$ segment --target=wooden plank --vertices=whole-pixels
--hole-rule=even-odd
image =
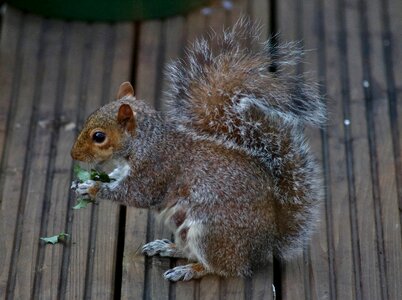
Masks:
[[[93,205],[86,209],[82,209],[74,213],[71,228],[68,227],[71,234],[71,249],[68,273],[67,283],[64,294],[67,299],[91,297],[93,283],[94,265],[94,257],[96,249],[96,228],[99,205]],[[78,127],[82,126],[82,123],[88,115],[102,105],[102,79],[105,68],[103,61],[105,51],[108,46],[107,41],[104,37],[107,36],[108,29],[107,25],[94,24],[87,27],[83,34],[86,35],[87,44],[85,45],[85,49],[83,65],[80,81],[80,94],[79,105],[84,108],[79,111],[83,113],[79,117]],[[111,232],[116,233],[115,228]],[[103,232],[101,234],[113,234]],[[111,291],[105,290],[106,294]],[[108,259],[105,263],[109,263]],[[113,260],[113,257],[108,258]]]
[[[2,21],[0,45],[0,63],[1,67],[0,78],[0,85],[2,88],[2,92],[0,96],[0,157],[2,157],[6,139],[9,122],[9,116],[11,112],[11,107],[12,105],[10,100],[13,92],[13,87],[17,73],[16,71],[17,55],[16,55],[18,47],[21,47],[21,36],[20,32],[22,23],[22,18],[19,12],[11,9],[4,17]]]
[[[374,180],[368,180],[367,176],[370,172],[371,167],[369,162],[373,160],[370,142],[367,138],[369,133],[373,129],[367,128],[368,125],[365,117],[367,113],[364,98],[364,65],[366,60],[364,59],[365,46],[360,44],[361,38],[361,32],[359,32],[359,19],[358,11],[353,7],[358,7],[358,2],[354,1],[351,6],[346,7],[346,13],[348,38],[347,40],[348,52],[350,91],[351,98],[350,102],[351,110],[350,118],[351,137],[354,154],[354,172],[356,191],[356,197],[357,219],[359,238],[362,294],[363,299],[379,299],[382,297],[381,278],[383,275],[381,269],[382,262],[378,258],[379,249],[378,248],[378,232],[376,232],[375,200],[374,185]],[[370,178],[373,179],[373,173]]]
[[[272,28],[270,28],[271,16],[270,17],[271,10],[271,6],[269,2],[270,1],[260,0],[248,0],[251,7],[249,13],[252,19],[261,25],[261,35],[262,39],[266,39],[270,38],[271,34]]]
[[[402,5],[401,1],[395,0],[391,0],[387,1],[384,1],[382,7],[382,14],[384,30],[383,37],[384,57],[388,86],[387,90],[389,101],[389,108],[391,124],[391,128],[393,139],[393,146],[396,168],[396,176],[398,196],[398,202],[400,214],[400,223],[402,223],[402,140],[401,136],[402,126],[402,75],[400,71],[402,67],[402,38],[400,34],[400,28],[402,28],[402,22],[400,14],[402,10]],[[402,235],[402,228],[400,228],[401,233]]]
[[[402,20],[400,13],[402,10],[402,2],[395,0],[391,0],[383,2],[383,9],[384,37],[383,41],[384,51],[384,60],[386,64],[386,71],[388,87],[387,91],[389,102],[389,111],[391,123],[391,128],[393,140],[393,152],[395,158],[396,176],[397,191],[399,211],[399,226],[397,222],[393,231],[389,228],[392,233],[398,229],[401,235],[402,231],[401,225],[402,221],[402,138],[401,140],[402,130],[402,75],[400,71],[402,66],[402,38],[400,34],[400,29],[402,25]],[[389,285],[390,294],[394,295],[400,294],[400,286],[394,286],[395,281],[392,281],[392,285]],[[387,238],[385,242],[392,246],[392,241]]]
[[[196,39],[201,37],[205,35],[206,24],[206,20],[205,16],[202,12],[202,10],[197,10],[188,14],[186,17],[185,37],[184,44],[186,46],[192,43]]]
[[[136,91],[137,98],[144,100],[152,106],[155,106],[157,100],[156,95],[157,91],[156,87],[159,69],[157,64],[158,62],[162,30],[161,24],[162,25],[161,21],[147,21],[140,24],[138,52],[137,59],[136,82],[133,84]]]
[[[91,221],[89,225],[90,230],[89,243],[90,250],[88,254],[85,297],[88,298],[112,298],[114,287],[114,276],[116,255],[119,219],[119,206],[108,201],[99,200],[98,205],[91,206],[92,212]],[[93,89],[99,90],[99,94],[95,95],[101,102],[93,110],[110,101],[110,90],[111,68],[110,64],[113,59],[115,31],[111,25],[101,24],[94,25],[99,27],[99,36],[96,36],[96,43],[100,43],[95,49],[100,52],[98,63],[103,66],[95,69],[101,73],[89,84],[89,96],[93,93]]]
[[[325,151],[323,145],[327,140],[323,138],[324,129],[308,128],[306,132],[313,153],[321,168],[323,184],[323,201],[320,212],[320,221],[307,249],[305,250],[303,259],[304,263],[304,298],[323,299],[330,297],[329,272],[330,274],[329,260],[330,254],[328,250],[327,225],[326,210],[328,197],[326,188],[328,177],[328,157]],[[325,101],[325,89],[323,86],[323,78],[325,58],[324,50],[322,25],[324,21],[322,17],[322,4],[315,2],[309,1],[303,3],[302,24],[304,48],[306,50],[305,57],[305,63],[302,70],[310,74],[310,78],[316,82],[321,84],[320,92]]]
[[[127,213],[125,235],[124,251],[121,299],[144,299],[145,291],[145,258],[141,253],[141,247],[146,243],[148,211],[145,209],[137,209],[127,207]]]
[[[378,187],[373,190],[374,196],[374,202],[376,235],[381,289],[383,299],[396,299],[402,295],[402,255],[401,251],[402,245],[400,230],[400,212],[398,212],[398,202],[392,134],[387,95],[387,78],[384,63],[383,43],[381,39],[382,35],[382,18],[381,11],[382,1],[373,1],[365,3],[366,12],[363,20],[368,29],[366,37],[368,46],[364,44],[363,61],[369,62],[366,77],[369,84],[364,84],[366,92],[366,100],[370,101],[367,105],[368,113],[373,115],[367,117],[372,135],[368,137],[372,148],[372,163],[371,167],[374,174],[373,181]]]
[[[168,81],[169,74],[165,74],[165,69],[166,65],[179,58],[183,56],[184,52],[184,45],[186,45],[185,34],[185,20],[182,16],[166,19],[163,23],[163,49],[162,58],[160,64],[162,77],[162,81],[161,86],[158,92],[159,104],[158,110],[165,110],[166,103],[162,100],[165,98],[163,93],[168,89],[169,85],[169,79]]]
[[[76,125],[78,112],[79,82],[84,51],[85,37],[82,33],[85,32],[85,26],[81,23],[71,23],[71,25],[65,27],[65,41],[61,48],[67,47],[66,52],[61,56],[65,58],[65,62],[60,64],[60,73],[58,76],[57,95],[61,100],[61,107],[59,113],[55,119],[58,124],[55,150],[56,148],[54,167],[51,177],[51,190],[48,196],[51,201],[48,210],[44,212],[48,218],[46,226],[41,235],[48,236],[56,234],[60,232],[67,232],[66,227],[66,220],[72,201],[68,187],[71,181],[71,168],[72,162],[69,154],[71,146],[76,136],[76,130],[71,126]],[[65,246],[59,245],[49,247],[44,245],[39,250],[43,252],[43,258],[38,259],[37,268],[38,276],[37,283],[34,287],[34,298],[45,299],[50,299],[61,298],[60,291],[60,281],[64,280],[62,267],[63,257],[66,248],[70,248],[71,244],[66,244]]]
[[[1,268],[0,283],[0,287],[1,297],[8,297],[13,298],[16,281],[18,250],[21,245],[21,226],[24,209],[25,200],[21,188],[24,185],[27,178],[24,176],[28,173],[27,164],[31,153],[28,148],[33,142],[30,137],[31,127],[34,125],[32,120],[33,106],[37,104],[28,101],[32,101],[33,92],[35,88],[35,80],[38,62],[39,40],[41,21],[38,17],[26,16],[24,20],[21,32],[15,31],[14,32],[22,35],[21,40],[21,45],[17,52],[18,62],[16,68],[15,88],[13,90],[10,101],[13,103],[11,120],[4,151],[3,160],[3,172],[1,180],[1,192],[2,190],[0,215],[1,225],[0,225],[2,241],[2,259],[3,263]],[[12,9],[8,13],[13,13]],[[18,40],[18,35],[14,37]]]
[[[346,163],[346,148],[344,132],[344,121],[342,101],[334,99],[343,99],[342,88],[342,74],[343,70],[340,63],[344,59],[339,52],[339,38],[341,34],[339,31],[340,22],[338,22],[339,14],[337,14],[339,4],[332,2],[326,2],[324,3],[326,70],[325,77],[327,81],[328,108],[331,113],[331,119],[328,128],[328,146],[330,177],[328,183],[331,196],[331,208],[330,212],[333,224],[330,224],[332,231],[328,233],[332,235],[331,239],[333,239],[333,263],[335,274],[330,276],[334,276],[335,285],[335,291],[331,291],[336,298],[343,299],[352,299],[356,297],[355,290],[356,292],[355,271],[353,257],[351,223],[348,182],[348,166]]]
[[[0,164],[0,188],[4,189],[4,182],[7,171],[7,146],[9,142],[9,135],[12,130],[16,109],[15,99],[21,74],[22,44],[23,29],[22,16],[18,11],[13,10],[9,10],[2,20],[0,47],[0,84],[2,91],[0,95],[0,155],[1,159]],[[10,264],[11,254],[10,248],[11,244],[7,247],[7,243],[12,243],[13,230],[5,227],[6,224],[4,215],[5,211],[2,204],[3,200],[3,194],[0,203],[0,261],[2,262],[0,270],[0,298],[5,298],[8,278],[8,269]],[[6,231],[10,231],[8,235]]]
[[[35,80],[35,88],[30,99],[25,99],[24,105],[33,105],[34,112],[30,132],[32,142],[28,144],[29,149],[26,177],[22,186],[22,196],[20,201],[25,202],[21,211],[22,220],[19,225],[21,244],[16,251],[15,297],[23,299],[31,297],[35,277],[38,248],[42,244],[39,240],[46,188],[47,179],[51,159],[50,153],[54,135],[54,115],[57,104],[56,90],[58,69],[53,67],[60,65],[60,51],[62,37],[61,22],[43,21],[41,36],[39,40],[41,48],[37,57],[30,57],[30,59],[38,59],[38,69]]]
[[[9,140],[9,134],[13,125],[13,116],[16,109],[15,100],[15,96],[20,78],[21,64],[20,65],[21,58],[22,28],[22,17],[19,11],[9,10],[2,20],[0,47],[0,86],[2,91],[0,94],[0,146],[0,187],[3,188],[4,180],[6,175],[7,155],[6,146]],[[5,225],[3,213],[2,198],[0,200],[0,260],[2,267],[0,269],[0,298],[5,298],[7,282],[9,262],[11,251],[7,252],[7,238]]]

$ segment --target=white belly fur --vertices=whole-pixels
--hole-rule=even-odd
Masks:
[[[120,183],[120,182],[128,176],[130,172],[130,167],[128,163],[126,162],[119,162],[116,167],[112,172],[108,174],[111,179],[114,179],[114,181],[111,181],[108,185],[111,190],[115,189]]]

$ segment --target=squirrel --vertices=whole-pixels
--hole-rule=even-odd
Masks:
[[[89,180],[76,185],[76,193],[94,198],[107,199],[129,206],[155,209],[174,233],[174,242],[165,239],[146,243],[142,249],[143,254],[187,258],[191,263],[170,269],[163,274],[165,278],[172,281],[188,280],[212,273],[224,276],[249,276],[260,266],[272,262],[272,256],[289,259],[296,255],[308,240],[319,218],[318,213],[322,197],[322,185],[319,167],[309,149],[303,130],[305,125],[323,126],[326,118],[326,109],[316,85],[294,74],[288,67],[298,63],[303,53],[296,43],[279,44],[259,41],[259,27],[246,19],[240,19],[233,27],[194,42],[187,50],[184,59],[171,63],[167,68],[166,75],[170,80],[166,112],[158,112],[134,96],[134,89],[129,82],[121,83],[116,100],[101,107],[89,116],[71,150],[72,159],[100,166],[112,163],[115,168],[109,176],[115,179],[109,183]]]

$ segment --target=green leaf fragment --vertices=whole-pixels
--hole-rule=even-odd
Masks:
[[[115,180],[115,179],[109,177],[107,173],[97,171],[97,170],[93,169],[89,172],[82,168],[78,165],[75,165],[74,169],[74,173],[80,183],[82,183],[88,180],[92,180],[97,181],[108,183]],[[81,198],[77,198],[77,204],[72,208],[76,210],[87,207],[89,203],[95,203],[95,201],[91,199],[87,198],[85,198],[79,197]]]
[[[107,173],[102,172],[98,172],[97,170],[92,169],[91,172],[91,179],[95,181],[99,181],[109,183],[111,180]]]
[[[93,169],[89,172],[82,168],[78,165],[77,164],[74,168],[74,173],[77,178],[81,183],[91,179],[91,180],[104,182],[108,183],[114,180],[115,179],[110,178],[107,173],[96,171],[98,170]]]
[[[54,236],[48,237],[41,237],[40,239],[46,242],[47,243],[51,244],[55,244],[60,242],[64,242],[69,236],[70,235],[65,233],[61,233],[59,234]]]
[[[90,199],[86,198],[78,198],[77,200],[77,204],[72,208],[76,210],[78,209],[85,208],[86,208],[89,203],[94,203],[94,201]]]
[[[91,173],[82,168],[78,165],[77,164],[74,168],[74,173],[75,175],[81,183],[86,181],[90,179],[91,179]]]

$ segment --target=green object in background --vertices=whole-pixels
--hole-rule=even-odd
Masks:
[[[161,18],[184,13],[209,2],[204,0],[111,0],[16,0],[7,0],[9,4],[20,9],[48,17],[53,17],[71,20],[100,21],[119,21],[140,20],[154,18]]]

